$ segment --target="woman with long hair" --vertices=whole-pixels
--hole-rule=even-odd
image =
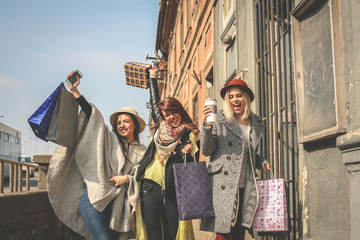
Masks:
[[[152,129],[153,137],[147,149],[141,162],[137,176],[137,180],[140,180],[140,190],[141,214],[140,216],[143,221],[146,231],[147,239],[152,240],[158,240],[165,239],[169,240],[193,238],[192,225],[188,228],[189,231],[184,230],[183,226],[184,222],[179,225],[177,204],[174,180],[173,165],[177,163],[181,163],[185,158],[191,162],[194,156],[199,158],[199,143],[198,138],[199,134],[199,130],[193,122],[180,102],[176,99],[172,97],[167,97],[158,104],[159,118]]]
[[[215,218],[202,219],[201,226],[201,230],[216,232],[216,240],[244,239],[246,228],[252,233],[252,223],[255,212],[257,208],[258,197],[256,185],[256,176],[255,167],[266,172],[271,169],[271,165],[263,158],[257,154],[258,145],[264,132],[264,126],[260,117],[251,112],[250,105],[254,98],[254,94],[244,81],[240,79],[233,79],[221,89],[220,94],[224,101],[224,109],[218,111],[216,123],[209,125],[206,120],[210,113],[210,108],[205,105],[203,109],[204,121],[201,131],[201,145],[204,156],[210,156],[210,161],[208,168],[212,185],[213,200],[215,213]]]
[[[55,211],[61,220],[72,229],[86,238],[101,239],[128,239],[130,231],[134,231],[135,224],[134,219],[139,193],[138,183],[135,179],[137,168],[145,150],[144,146],[140,144],[139,135],[145,128],[145,122],[138,114],[136,110],[130,107],[124,107],[112,114],[110,118],[112,130],[107,127],[101,114],[97,108],[86,101],[77,88],[81,81],[77,76],[77,82],[68,86],[82,109],[79,115],[78,126],[78,144],[72,148],[66,148],[59,146],[51,159],[48,176],[49,197]],[[72,76],[73,72],[67,76]]]

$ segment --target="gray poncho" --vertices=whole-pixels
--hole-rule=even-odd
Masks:
[[[134,177],[137,173],[138,164],[142,158],[146,148],[137,142],[129,143],[129,161],[126,162],[117,137],[105,124],[103,117],[97,108],[93,107],[91,116],[76,151],[74,158],[71,158],[74,152],[73,148],[69,148],[58,146],[51,159],[48,171],[48,186],[49,198],[55,212],[62,222],[78,233],[88,238],[91,238],[81,216],[79,208],[80,199],[86,185],[88,189],[88,196],[91,203],[98,211],[103,211],[109,203],[113,200],[112,211],[110,222],[110,228],[122,233],[120,238],[126,238],[127,234],[130,230],[134,230],[134,219],[139,193],[138,185]],[[119,187],[115,187],[113,182],[109,182],[110,176],[126,175],[130,178],[130,182]],[[85,124],[86,117],[84,112],[80,112],[78,126],[78,137]]]

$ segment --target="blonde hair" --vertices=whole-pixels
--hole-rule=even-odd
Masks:
[[[224,100],[225,100],[224,105],[224,114],[226,118],[229,122],[231,122],[235,120],[234,115],[234,111],[231,105],[229,95],[230,89],[234,88],[232,87],[230,87],[226,92]],[[243,120],[248,119],[251,115],[252,114],[250,106],[251,102],[250,98],[246,91],[241,89],[240,87],[236,87],[240,89],[244,97],[245,101],[245,107],[243,115],[241,116],[241,120]]]

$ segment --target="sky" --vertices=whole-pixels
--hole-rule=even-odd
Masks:
[[[46,142],[36,137],[27,121],[36,110],[66,77],[72,70],[79,69],[83,75],[79,89],[86,99],[97,107],[103,115],[108,125],[110,115],[125,106],[130,106],[136,109],[141,117],[147,122],[149,114],[146,104],[149,100],[149,91],[131,86],[125,85],[124,70],[124,64],[131,61],[152,63],[145,59],[147,50],[154,57],[159,5],[157,0],[9,0],[0,0],[0,122],[22,132],[22,155],[47,154],[52,154],[56,148],[55,144]],[[149,132],[145,130],[140,136],[141,142],[146,145],[149,140]]]

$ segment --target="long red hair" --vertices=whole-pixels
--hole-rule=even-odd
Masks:
[[[168,111],[181,114],[182,122],[188,130],[196,135],[198,135],[200,131],[199,131],[198,127],[194,124],[192,120],[186,111],[181,103],[176,99],[172,97],[166,97],[158,104],[158,108],[159,112],[161,115],[162,119],[165,119],[163,115],[162,111]],[[159,128],[160,122],[156,124],[150,129],[154,131],[154,132]]]

